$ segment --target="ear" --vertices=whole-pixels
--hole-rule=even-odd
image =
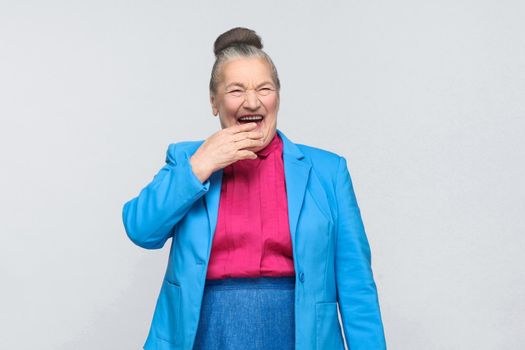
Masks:
[[[210,94],[210,103],[212,108],[212,112],[214,116],[217,116],[218,112],[216,97],[212,94]]]

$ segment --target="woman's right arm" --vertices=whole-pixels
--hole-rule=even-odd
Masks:
[[[157,249],[162,248],[166,241],[172,234],[172,229],[188,211],[194,203],[208,191],[210,186],[209,176],[215,171],[241,159],[257,158],[255,153],[244,148],[248,147],[261,146],[263,134],[259,132],[251,131],[256,127],[256,123],[246,123],[225,128],[215,133],[205,140],[190,158],[179,148],[184,146],[180,143],[170,144],[167,151],[166,164],[154,177],[152,181],[140,192],[138,196],[125,203],[122,215],[127,235],[136,245],[148,249]]]
[[[189,159],[185,155],[176,162],[175,155],[180,144],[169,144],[166,156],[166,163],[147,186],[140,191],[139,195],[124,204],[122,214],[123,221],[127,235],[136,245],[148,249],[157,249],[162,248],[166,241],[172,234],[172,229],[188,211],[195,202],[208,191],[210,185],[209,178],[202,183],[193,170]]]

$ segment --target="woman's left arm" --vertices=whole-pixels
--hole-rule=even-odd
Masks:
[[[345,158],[340,156],[336,181],[336,193],[338,209],[336,240],[335,266],[338,299],[346,340],[351,350],[381,350],[386,349],[386,345],[377,292],[371,267],[371,254],[363,223]]]

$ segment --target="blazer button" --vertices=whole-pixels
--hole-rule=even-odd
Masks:
[[[304,273],[302,272],[299,273],[299,278],[300,282],[304,282]]]

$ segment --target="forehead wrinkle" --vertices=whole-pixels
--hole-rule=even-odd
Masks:
[[[227,84],[225,88],[228,88],[232,86],[239,86],[245,88],[245,85],[243,83],[237,82],[234,82]],[[273,86],[273,82],[269,81],[264,81],[256,86],[257,88],[262,86],[266,84],[272,84]]]

